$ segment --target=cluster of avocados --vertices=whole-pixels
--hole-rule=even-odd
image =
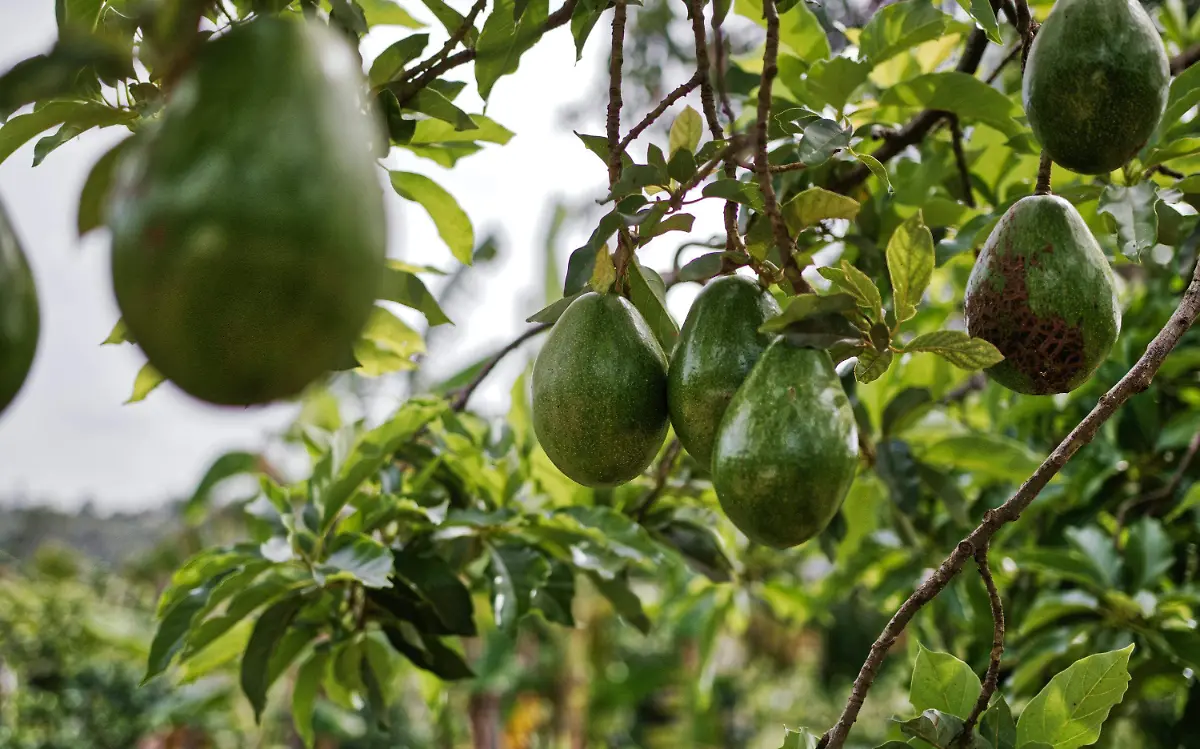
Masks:
[[[992,342],[1006,358],[986,371],[993,380],[1018,393],[1041,395],[1070,392],[1088,380],[1104,360],[1120,333],[1121,319],[1113,273],[1104,254],[1075,207],[1061,197],[1039,194],[1020,199],[1003,215],[980,252],[966,289],[965,308],[969,334]],[[1158,126],[1167,101],[1170,76],[1168,58],[1156,28],[1138,0],[1058,0],[1039,30],[1029,53],[1023,81],[1023,102],[1033,132],[1053,162],[1084,175],[1102,175],[1122,167],[1142,148]]]
[[[591,487],[611,487],[640,476],[661,448],[670,424],[687,452],[710,470],[719,501],[728,518],[751,540],[779,549],[806,542],[826,527],[841,506],[859,466],[857,430],[850,404],[827,351],[797,346],[786,339],[759,332],[764,321],[780,312],[778,303],[758,281],[731,274],[710,282],[693,302],[670,362],[637,309],[620,295],[589,292],[574,300],[556,323],[536,361],[533,373],[533,424],[540,443],[552,462],[571,479]]]

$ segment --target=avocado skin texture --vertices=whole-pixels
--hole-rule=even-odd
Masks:
[[[1058,0],[1038,32],[1030,51],[1023,81],[1023,101],[1033,132],[1055,162],[1080,174],[1106,174],[1128,162],[1145,144],[1158,125],[1165,108],[1170,80],[1169,62],[1157,30],[1138,0]]]
[[[128,329],[155,368],[190,395],[218,405],[252,405],[294,396],[320,375],[346,361],[371,312],[385,267],[386,229],[383,197],[372,149],[379,127],[361,108],[363,78],[359,61],[343,37],[314,22],[261,17],[204,46],[192,69],[178,82],[159,124],[122,158],[108,222],[113,234],[112,275],[115,294]]]
[[[985,371],[991,379],[1016,392],[1035,395],[1069,392],[1085,382],[1103,362],[1120,333],[1121,317],[1113,273],[1100,247],[1072,203],[1054,195],[1034,195],[1019,200],[1000,219],[978,257],[968,281],[965,305],[969,333],[993,343],[1007,359]]]
[[[532,415],[535,432],[547,456],[566,476],[588,487],[610,487],[624,483],[642,474],[664,443],[668,427],[667,390],[667,359],[645,320],[629,301],[617,295],[588,292],[570,304],[555,325],[538,356],[533,371]]]
[[[35,358],[40,332],[40,314],[36,286],[26,258],[4,208],[0,205],[0,415],[10,405],[23,386]]]
[[[758,332],[764,321],[779,314],[781,309],[774,297],[755,280],[743,276],[731,275],[719,278],[706,285],[692,305],[671,358],[668,380],[668,401],[672,425],[684,448],[707,469],[711,464],[712,449],[720,421],[732,397],[775,336]]]
[[[712,460],[713,482],[720,504],[731,521],[752,541],[780,549],[799,545],[821,532],[837,513],[854,479],[858,464],[857,428],[851,407],[827,351],[797,347],[780,338],[766,350],[732,400],[720,424]]]

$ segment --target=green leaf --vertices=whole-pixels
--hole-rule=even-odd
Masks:
[[[800,162],[810,166],[815,166],[824,163],[835,153],[849,146],[852,130],[842,128],[837,122],[827,119],[818,119],[806,125],[803,132],[803,136],[797,147],[797,156]]]
[[[312,749],[315,739],[313,717],[317,694],[327,668],[329,659],[329,651],[324,648],[317,648],[308,658],[300,668],[293,690],[292,701],[292,717],[296,732],[308,749]]]
[[[428,44],[430,34],[424,33],[408,35],[388,47],[376,57],[371,66],[368,78],[371,88],[377,88],[395,79],[404,71],[407,64],[421,55]]]
[[[1143,516],[1129,530],[1129,535],[1124,554],[1131,590],[1155,589],[1163,576],[1170,570],[1174,563],[1174,552],[1171,540],[1165,531],[1162,522],[1150,516]]]
[[[460,654],[444,645],[438,638],[428,634],[415,632],[404,622],[397,626],[386,626],[382,628],[389,642],[397,651],[402,653],[415,665],[434,674],[444,680],[455,680],[471,678],[475,675]]]
[[[663,300],[654,292],[647,279],[647,270],[635,259],[628,267],[628,279],[630,298],[649,326],[666,354],[670,356],[679,334],[679,329],[669,312]]]
[[[131,395],[125,402],[126,405],[142,401],[155,389],[165,381],[165,377],[158,372],[153,366],[147,363],[137,373]]]
[[[338,537],[332,542],[329,555],[322,563],[314,568],[314,577],[318,584],[325,585],[327,580],[340,580],[345,579],[358,581],[368,588],[384,588],[392,586],[389,577],[394,563],[392,552],[380,542],[369,536],[362,534],[347,534]]]
[[[415,369],[417,365],[412,357],[424,352],[425,346],[421,336],[390,311],[377,306],[372,311],[358,341],[353,345],[353,354],[358,372],[369,377],[375,377],[394,372]]]
[[[909,699],[914,708],[922,714],[931,709],[956,716],[965,717],[969,715],[979,696],[982,686],[980,680],[969,665],[950,654],[931,651],[918,643],[919,650],[915,662],[910,688]]]
[[[278,566],[259,576],[259,565],[247,565],[246,570],[229,576],[218,585],[202,614],[207,614],[214,610],[219,601],[232,595],[226,608],[221,615],[208,618],[192,629],[188,636],[186,649],[182,657],[190,659],[210,646],[262,606],[274,601],[305,582],[281,573]]]
[[[1159,133],[1165,133],[1174,125],[1193,107],[1200,102],[1200,66],[1192,65],[1183,71],[1172,80],[1164,113],[1159,126]]]
[[[832,283],[834,287],[853,296],[857,302],[860,310],[870,322],[879,322],[883,320],[882,301],[881,294],[870,277],[844,259],[842,259],[838,268],[828,267],[818,268],[818,272]]]
[[[1060,621],[1064,618],[1085,615],[1094,615],[1098,613],[1099,602],[1096,597],[1082,590],[1075,590],[1044,592],[1037,597],[1022,618],[1019,631],[1022,636],[1027,636],[1042,628]],[[1090,571],[1086,573],[1090,581]]]
[[[571,295],[559,299],[527,318],[525,322],[534,323],[553,324],[573,301],[590,290],[586,286]]]
[[[961,734],[965,726],[963,719],[953,715],[946,714],[934,709],[930,709],[922,713],[919,717],[906,721],[899,721],[900,729],[903,734],[926,742],[939,749],[951,749],[951,745],[955,738]]]
[[[73,95],[85,95],[89,86],[95,93],[98,73],[107,80],[124,77],[133,72],[129,47],[90,33],[92,29],[88,28],[85,33],[71,33],[61,38],[48,53],[23,60],[0,76],[0,116],[5,116],[27,104]]]
[[[189,591],[172,605],[163,616],[150,647],[146,672],[143,678],[143,684],[165,670],[172,660],[181,650],[197,613],[205,606],[213,587],[219,580],[215,578],[209,583]]]
[[[810,62],[829,57],[831,53],[830,44],[819,20],[805,2],[797,2],[785,11],[780,11],[780,22],[779,26],[780,42],[792,50],[800,59]],[[734,0],[734,11],[765,28],[766,24],[763,13],[761,0]]]
[[[305,600],[301,595],[293,595],[269,607],[257,620],[242,658],[240,684],[255,711],[256,723],[260,721],[266,702],[266,694],[271,684],[269,664],[281,641]]]
[[[439,119],[423,120],[417,123],[407,146],[456,144],[465,145],[481,142],[495,143],[501,145],[507,144],[514,135],[511,131],[487,117],[479,114],[468,116],[475,125],[474,129],[460,130],[450,123]]]
[[[696,174],[697,166],[694,154],[684,149],[680,149],[674,153],[668,163],[668,175],[673,179],[682,183],[691,179]]]
[[[654,529],[654,534],[679,552],[690,567],[715,582],[729,582],[732,578],[733,565],[723,549],[719,538],[712,529],[687,520],[674,518]]]
[[[1147,168],[1155,166],[1171,160],[1200,153],[1200,138],[1193,137],[1179,139],[1162,146],[1154,147],[1147,155],[1143,165]]]
[[[497,80],[503,76],[517,71],[520,57],[540,39],[548,13],[548,0],[530,0],[527,8],[518,21],[514,22],[514,0],[495,0],[492,11],[486,20],[476,46],[475,73],[479,94],[484,100],[488,99]]]
[[[77,216],[77,228],[79,237],[104,224],[104,215],[115,169],[118,160],[131,144],[131,140],[127,137],[99,158],[90,171],[80,195]]]
[[[865,153],[860,153],[849,147],[847,151],[868,168],[875,177],[880,180],[889,194],[894,193],[886,167],[877,159],[872,155]]]
[[[858,354],[854,372],[857,381],[863,383],[872,383],[888,371],[895,356],[891,350],[880,351],[873,349],[867,349]]]
[[[7,159],[10,155],[35,136],[55,126],[70,122],[83,129],[126,122],[136,118],[136,114],[113,109],[105,105],[89,102],[64,101],[51,103],[32,112],[11,118],[0,127],[0,163]]]
[[[974,473],[977,478],[990,478],[998,480],[1007,480],[1017,483],[1024,481],[1041,463],[1041,458],[1026,447],[1024,443],[999,435],[980,433],[950,436],[935,443],[922,454],[923,461],[939,466]]]
[[[1072,581],[1098,591],[1104,589],[1106,584],[1103,576],[1098,573],[1094,565],[1081,553],[1072,549],[1050,549],[1031,548],[1012,551],[1010,556],[1020,570],[1041,572],[1053,577]]]
[[[698,146],[703,133],[703,121],[701,116],[692,106],[686,106],[675,119],[670,127],[668,155],[673,157],[676,152],[681,149],[694,153]]]
[[[340,27],[357,35],[365,35],[369,30],[364,10],[356,0],[328,0],[331,7],[330,14],[330,20]]]
[[[531,593],[531,603],[534,609],[540,612],[547,621],[567,627],[575,627],[572,609],[575,592],[574,572],[568,564],[557,560],[550,560],[550,573],[545,584]]]
[[[725,254],[719,251],[702,255],[690,261],[680,269],[678,277],[680,282],[699,281],[714,277],[722,271]]]
[[[804,728],[794,730],[785,727],[785,735],[783,744],[781,749],[817,749],[821,736],[813,733]]]
[[[795,233],[816,225],[822,220],[833,219],[854,219],[857,215],[861,205],[852,198],[832,192],[820,187],[809,187],[781,206],[781,211],[789,229]]]
[[[571,23],[571,30],[575,45],[577,58],[576,62],[582,59],[582,51],[587,39],[590,35],[592,30],[602,14],[608,7],[606,0],[578,0],[572,12]]]
[[[935,262],[935,252],[931,233],[923,222],[922,213],[918,211],[895,230],[889,240],[886,252],[887,262],[893,290],[893,301],[897,323],[901,323],[915,316],[916,308],[930,282]]]
[[[1087,559],[1098,577],[1106,587],[1117,588],[1122,567],[1122,557],[1118,555],[1109,535],[1095,526],[1070,527],[1063,532],[1069,544]]]
[[[108,336],[100,345],[117,345],[125,343],[135,343],[133,338],[122,318],[119,318]]]
[[[763,210],[764,203],[760,187],[755,183],[739,181],[735,179],[722,178],[705,185],[702,191],[702,196],[707,197],[721,198],[749,206],[759,211]]]
[[[1005,358],[994,345],[980,338],[973,338],[964,331],[942,330],[917,336],[904,347],[904,352],[927,352],[936,354],[957,367],[968,370],[984,369],[1001,362]]]
[[[950,16],[942,12],[928,0],[906,0],[885,7],[875,13],[863,28],[859,37],[858,44],[862,57],[877,65],[914,46],[969,27],[956,21]]]
[[[469,218],[450,194],[433,180],[423,175],[409,172],[391,171],[390,176],[392,187],[401,197],[419,204],[424,208],[436,225],[439,234],[457,260],[467,265],[471,265],[475,240],[474,231]]]
[[[480,129],[471,116],[455,105],[446,97],[440,93],[430,88],[423,88],[409,99],[404,108],[422,113],[452,125],[456,131],[474,131]]]
[[[357,0],[362,8],[369,26],[400,26],[410,28],[421,28],[426,25],[417,20],[407,11],[392,0]],[[433,10],[431,3],[441,0],[425,0],[426,4]],[[434,10],[436,16],[438,11]]]
[[[806,294],[791,297],[779,315],[768,319],[759,328],[760,332],[769,333],[781,332],[792,324],[815,316],[832,313],[845,313],[857,309],[857,302],[853,296],[841,293],[828,295]]]
[[[98,22],[103,4],[102,0],[55,0],[55,12],[57,25],[60,32],[74,30],[92,32]]]
[[[470,592],[447,562],[430,549],[409,547],[395,553],[395,572],[428,606],[430,611],[444,628],[436,634],[450,634],[470,637],[476,635],[472,601]]]
[[[640,600],[631,589],[627,575],[622,574],[610,579],[589,570],[588,575],[599,591],[612,605],[614,609],[620,617],[644,634],[648,633],[651,628],[651,622],[645,613]]]
[[[437,300],[418,276],[407,270],[397,261],[389,261],[379,294],[380,299],[401,304],[422,313],[426,318],[430,326],[436,326],[452,322],[444,313]]]
[[[652,238],[668,232],[675,231],[690,233],[695,220],[694,215],[683,213],[678,213],[659,221],[648,227],[643,226],[638,236],[639,245],[644,245]]]
[[[971,16],[986,33],[990,42],[997,44],[1004,44],[1001,36],[998,21],[990,0],[958,0],[959,6]]]
[[[1004,94],[973,75],[957,71],[946,71],[926,74],[900,82],[888,89],[880,98],[880,105],[908,108],[944,110],[958,115],[961,120],[983,122],[1011,138],[1023,132],[1023,127],[1014,117],[1020,113],[1017,105]]]
[[[1106,186],[1100,197],[1098,212],[1110,216],[1116,231],[1121,252],[1132,260],[1139,260],[1143,252],[1154,247],[1158,240],[1158,219],[1155,208],[1158,198],[1154,184],[1149,182],[1143,182],[1130,187],[1112,184]]]
[[[589,288],[599,293],[607,293],[612,286],[616,279],[616,271],[610,252],[602,251],[596,254],[592,275],[588,283]]]
[[[550,574],[550,564],[536,549],[529,546],[513,544],[499,544],[491,547],[492,602],[496,625],[500,630],[510,633],[515,632],[517,622],[532,610],[531,599],[534,591],[546,584]]]
[[[1017,746],[1022,747],[1034,742],[1041,742],[1055,749],[1074,749],[1095,743],[1100,738],[1101,728],[1112,707],[1120,703],[1128,687],[1130,677],[1127,664],[1134,647],[1132,644],[1121,650],[1087,656],[1052,678],[1049,684],[1031,700],[1017,722]]]
[[[807,70],[802,80],[794,82],[784,81],[801,99],[818,108],[828,105],[839,111],[843,110],[855,90],[867,81],[872,68],[870,63],[839,56],[828,60],[817,61]]]
[[[1004,697],[1000,695],[984,713],[981,717],[978,731],[983,738],[989,742],[994,749],[1016,749],[1016,725],[1010,708]]]

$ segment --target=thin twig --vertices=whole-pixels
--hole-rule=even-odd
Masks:
[[[948,119],[951,132],[952,145],[961,178],[965,204],[973,209],[976,205],[973,195],[970,173],[963,148],[962,130],[957,115],[951,115]]]
[[[748,139],[744,136],[736,135],[731,138],[725,148],[715,156],[698,168],[693,176],[686,182],[681,184],[674,193],[671,203],[671,210],[677,210],[684,200],[688,192],[693,189],[710,176],[715,169],[723,162],[732,159],[736,160],[738,152],[748,147]]]
[[[1040,195],[1047,195],[1051,193],[1051,182],[1053,162],[1047,151],[1043,150],[1041,155],[1035,190],[1035,194]]]
[[[722,24],[723,20],[715,11],[711,25],[713,32],[713,40],[716,53],[716,74],[715,79],[717,91],[721,101],[723,114],[732,126],[736,119],[734,114],[726,83],[727,53]]]
[[[1015,0],[1016,9],[1016,26],[1022,40],[1022,71],[1024,71],[1036,31],[1036,25],[1033,20],[1027,0]]]
[[[423,73],[448,56],[474,26],[475,20],[485,8],[487,0],[477,0],[463,21],[437,53],[423,61],[412,70],[404,74],[403,79],[410,80]]]
[[[620,136],[620,118],[623,101],[622,90],[623,51],[627,17],[627,0],[615,0],[612,27],[612,37],[609,72],[609,95],[606,124],[609,152],[608,168],[610,188],[614,188],[621,175],[624,150]],[[614,265],[618,290],[624,286],[628,266],[632,260],[634,243],[627,229],[622,226],[618,232],[618,246],[614,256]]]
[[[639,523],[643,523],[652,506],[662,494],[665,488],[671,472],[682,448],[679,439],[673,439],[667,448],[657,468],[655,475],[655,483],[641,502],[634,514]]]
[[[637,124],[632,128],[620,142],[619,148],[623,153],[627,147],[662,115],[669,107],[692,91],[701,84],[699,71],[687,81],[668,94],[660,103]]]
[[[552,323],[544,323],[531,328],[520,335],[487,360],[470,382],[457,391],[451,401],[452,411],[461,412],[466,406],[468,401],[474,392],[495,368],[500,361],[527,341],[552,327]]]
[[[777,61],[779,41],[779,18],[774,0],[763,0],[763,11],[767,25],[766,42],[763,59],[763,69],[758,94],[754,164],[764,204],[764,212],[770,221],[775,242],[780,253],[782,270],[797,294],[808,293],[812,291],[793,255],[793,242],[778,205],[768,159],[768,122],[770,114],[773,83],[778,71]]]
[[[474,60],[477,56],[477,50],[473,48],[468,48],[452,54],[421,74],[414,80],[406,84],[397,96],[401,106],[407,104],[415,94],[426,87],[432,82],[448,71]],[[547,17],[541,28],[541,34],[568,23],[571,19],[577,0],[566,0],[563,6]]]
[[[986,79],[986,83],[991,84],[995,81],[1007,66],[1016,59],[1021,54],[1024,44],[1015,44],[1009,52]]]
[[[1162,487],[1156,490],[1128,500],[1121,504],[1118,509],[1116,515],[1114,538],[1119,540],[1129,512],[1135,508],[1145,504],[1152,504],[1172,497],[1178,489],[1195,458],[1200,450],[1200,432],[1196,432],[1170,480]]]
[[[972,733],[980,717],[987,708],[990,701],[998,686],[999,671],[1004,651],[1005,633],[1005,615],[1001,598],[991,572],[988,560],[989,545],[985,544],[976,550],[975,557],[979,572],[987,591],[993,623],[993,639],[988,666],[979,696],[970,714],[965,721],[963,730],[956,742],[958,746],[967,746]]]
[[[1101,398],[1096,406],[1067,436],[1023,484],[1013,496],[997,509],[986,512],[982,521],[914,592],[893,616],[875,642],[854,683],[846,705],[837,723],[825,735],[818,746],[822,749],[842,749],[882,663],[890,648],[920,609],[941,593],[978,549],[985,548],[999,529],[1017,520],[1050,481],[1081,448],[1091,442],[1098,430],[1132,396],[1146,390],[1163,362],[1200,314],[1200,264],[1198,264],[1178,307],[1141,357],[1121,380]]]

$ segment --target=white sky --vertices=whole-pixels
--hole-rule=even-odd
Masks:
[[[90,498],[104,511],[155,505],[170,497],[187,495],[212,458],[230,449],[260,449],[291,418],[294,408],[286,405],[249,410],[218,409],[198,403],[166,384],[139,405],[123,406],[143,357],[133,346],[99,347],[118,317],[109,282],[107,237],[99,231],[80,242],[74,230],[78,194],[93,162],[126,131],[112,128],[88,133],[54,152],[38,168],[31,167],[33,140],[0,165],[0,193],[28,254],[39,286],[43,321],[39,355],[23,392],[0,420],[0,503],[37,500],[72,507]],[[518,333],[543,301],[542,236],[552,200],[559,194],[572,201],[603,196],[606,177],[601,161],[584,149],[559,116],[559,109],[599,90],[595,85],[604,60],[603,20],[577,66],[568,29],[556,30],[522,58],[520,71],[496,84],[487,114],[517,134],[507,146],[492,146],[449,171],[405,153],[393,156],[389,166],[428,174],[453,193],[472,220],[479,238],[492,229],[501,237],[505,260],[469,291],[470,307],[448,311],[458,325],[453,334],[453,362],[433,362],[442,371],[476,360]],[[54,3],[0,0],[0,71],[49,48],[55,39]],[[454,262],[421,209],[390,195],[390,254],[412,262],[450,269]],[[499,369],[477,397],[476,405],[494,411],[504,407],[512,378],[533,351]],[[664,268],[683,236],[673,234],[643,253],[643,262]],[[409,30],[392,28],[375,31],[362,48],[367,61]],[[719,204],[699,215],[691,238],[704,238],[720,230]],[[688,284],[672,290],[670,306],[678,321],[699,288]],[[564,238],[558,252],[561,269],[569,252],[587,237],[582,227]],[[478,113],[482,104],[469,88],[456,103]],[[597,100],[589,131],[601,133],[603,103]],[[432,22],[419,3],[404,3],[409,10]],[[429,51],[441,46],[435,21]],[[626,111],[625,129],[642,114]],[[451,76],[470,81],[469,67]]]

